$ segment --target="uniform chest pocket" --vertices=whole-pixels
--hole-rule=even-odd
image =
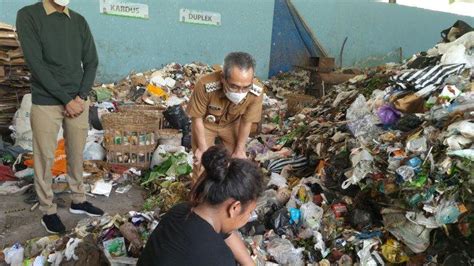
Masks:
[[[233,106],[229,107],[229,109],[228,113],[233,116],[238,116],[244,114],[246,107],[243,105],[236,105],[238,106]]]

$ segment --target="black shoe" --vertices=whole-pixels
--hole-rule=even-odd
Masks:
[[[90,203],[86,201],[85,202],[77,204],[71,203],[70,212],[76,214],[86,214],[89,216],[93,216],[98,217],[96,216],[101,216],[105,213],[102,210],[96,207],[95,207]]]
[[[63,233],[67,230],[57,214],[52,214],[50,215],[44,215],[41,220],[41,224],[45,227],[46,231],[52,234],[61,234]]]

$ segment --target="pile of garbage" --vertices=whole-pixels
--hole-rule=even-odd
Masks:
[[[247,150],[249,158],[261,164],[268,185],[248,224],[239,230],[257,265],[351,265],[420,264],[466,265],[473,262],[474,238],[473,230],[474,222],[474,91],[473,46],[474,32],[467,32],[438,45],[426,52],[414,56],[403,64],[388,64],[364,71],[347,82],[326,89],[323,95],[291,117],[287,113],[286,94],[304,92],[309,83],[309,74],[305,71],[283,73],[265,82],[276,97],[265,95],[262,133],[248,141]],[[192,156],[188,148],[175,143],[158,145],[149,169],[141,170],[107,165],[102,145],[103,133],[97,128],[90,131],[84,155],[90,193],[107,195],[116,187],[125,193],[131,183],[138,183],[148,192],[143,208],[126,214],[82,220],[67,237],[50,236],[11,246],[3,251],[6,261],[49,262],[53,264],[86,262],[92,266],[102,262],[134,264],[149,235],[159,222],[161,215],[178,202],[185,201],[191,185]],[[167,109],[187,102],[198,77],[217,68],[197,63],[182,65],[174,63],[160,69],[132,75],[119,82],[95,87],[93,94],[97,107],[104,112],[113,112],[118,104],[147,104]],[[15,176],[32,176],[31,168],[15,169]],[[29,158],[24,158],[14,165],[19,166]]]
[[[471,49],[474,32],[469,32],[451,43],[440,44],[430,51],[436,50],[442,60],[425,60],[428,64],[417,68],[409,68],[417,56],[403,65],[388,64],[369,71],[333,88],[310,107],[304,108],[298,114],[283,121],[280,108],[274,105],[266,110],[266,121],[262,128],[271,129],[249,143],[249,151],[257,161],[261,161],[268,172],[269,183],[264,196],[259,201],[254,219],[241,230],[258,265],[268,265],[269,261],[284,265],[330,264],[351,265],[357,262],[363,265],[382,265],[386,263],[435,264],[451,265],[472,263],[474,243],[473,227],[474,151],[474,87]],[[464,51],[453,56],[455,49]]]
[[[200,76],[214,71],[213,67],[195,61],[195,63],[182,65],[177,63],[171,63],[158,70],[155,69],[141,73],[132,73],[123,79],[117,82],[109,84],[104,84],[93,87],[92,98],[99,102],[109,102],[113,101],[120,102],[132,102],[136,104],[147,104],[161,106],[164,108],[188,101],[196,82]]]
[[[310,72],[305,70],[291,70],[293,71],[279,73],[271,78],[265,82],[265,85],[273,92],[276,97],[280,99],[284,99],[286,95],[291,93],[304,94],[306,89],[310,84]]]

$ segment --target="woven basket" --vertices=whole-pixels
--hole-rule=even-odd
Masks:
[[[179,130],[173,129],[162,129],[158,131],[158,142],[161,146],[162,144],[166,145],[181,146],[182,139],[183,135]]]
[[[120,112],[131,113],[137,113],[144,114],[155,117],[156,121],[159,125],[160,129],[165,127],[165,120],[163,114],[163,109],[159,107],[155,106],[147,105],[122,105],[118,107],[118,111]]]
[[[156,117],[150,115],[137,112],[119,112],[115,113],[106,114],[102,116],[102,123],[104,127],[104,145],[107,152],[107,162],[111,164],[115,164],[142,169],[149,168],[154,150],[156,149],[160,127],[159,123],[156,123]]]
[[[303,108],[310,106],[316,102],[316,98],[312,96],[308,95],[300,94],[288,94],[287,96],[286,94],[288,109],[288,115],[293,116],[300,112]]]

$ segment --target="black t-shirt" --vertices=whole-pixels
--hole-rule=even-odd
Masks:
[[[230,249],[224,241],[225,235],[217,233],[210,224],[192,211],[188,203],[182,203],[175,206],[164,215],[156,228],[151,235],[138,261],[138,266],[153,265],[204,265],[208,266],[213,265],[231,265],[235,266],[236,262]]]

